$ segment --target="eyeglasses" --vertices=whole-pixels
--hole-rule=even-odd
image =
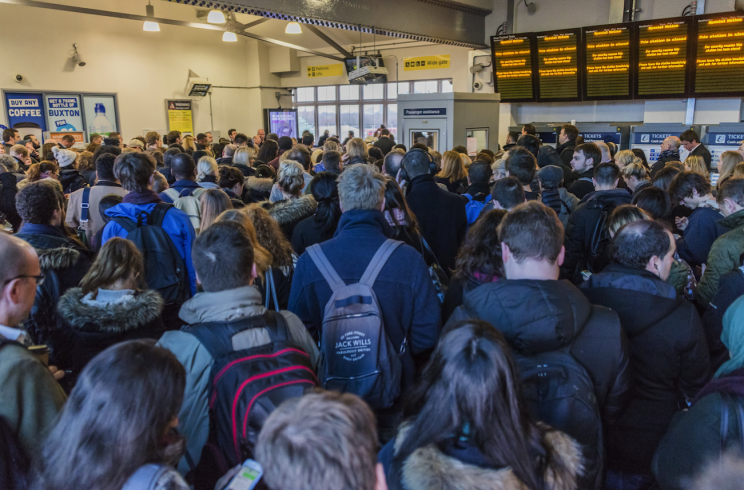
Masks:
[[[41,285],[43,282],[45,278],[44,274],[41,274],[37,276],[33,275],[27,275],[23,274],[25,275],[19,275],[10,279],[6,280],[3,284],[3,287],[14,280],[18,279],[27,278],[32,278],[36,281],[36,285]]]

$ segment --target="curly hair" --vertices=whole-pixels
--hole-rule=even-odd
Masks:
[[[91,170],[96,170],[96,169],[93,163],[93,158],[94,154],[91,152],[86,150],[79,154],[78,166],[78,170],[82,171]]]
[[[269,251],[272,255],[274,259],[273,266],[278,268],[285,267],[293,268],[293,249],[281,230],[278,223],[270,216],[268,212],[257,204],[253,204],[245,209],[245,211],[252,221],[259,244]]]
[[[51,222],[54,211],[59,210],[60,206],[59,198],[54,186],[43,180],[28,184],[16,195],[16,207],[18,213],[25,223],[47,225]]]
[[[484,215],[471,226],[465,241],[456,258],[456,264],[453,278],[462,281],[467,281],[476,273],[484,274],[489,281],[496,277],[504,277],[503,264],[501,254],[501,248],[497,229],[503,219],[507,214],[507,210],[499,209],[490,211]]]

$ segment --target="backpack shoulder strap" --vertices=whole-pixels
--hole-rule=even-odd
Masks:
[[[81,214],[80,221],[81,223],[88,222],[90,202],[90,197],[91,187],[85,187],[82,192],[81,209]]]
[[[333,291],[335,291],[347,285],[344,282],[340,277],[332,266],[323,252],[319,244],[316,244],[306,249],[306,250],[318,269]]]
[[[484,205],[488,203],[493,199],[492,195],[489,194],[486,198],[484,202]]]
[[[289,341],[290,339],[288,330],[288,326],[282,314],[278,312],[267,310],[263,315],[266,322],[268,332],[272,342],[283,341]]]
[[[155,464],[148,464],[141,467],[127,480],[121,490],[139,490],[155,488],[155,485],[161,477],[167,473],[170,469],[168,466]]]
[[[124,228],[127,233],[128,234],[135,230],[137,226],[136,222],[128,218],[122,217],[115,217],[110,220],[118,224],[123,228]]]
[[[162,203],[157,203],[154,208],[149,215],[147,224],[151,226],[155,226],[162,227],[163,222],[166,214],[173,206],[173,205]]]
[[[174,201],[180,197],[179,193],[176,189],[172,188],[169,188],[162,193],[166,194],[172,201]]]
[[[360,284],[364,284],[372,288],[380,272],[392,254],[403,243],[389,238],[378,250],[372,259],[359,282]]]

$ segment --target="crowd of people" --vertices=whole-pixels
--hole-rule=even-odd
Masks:
[[[461,145],[440,155],[423,136],[406,148],[384,127],[367,140],[306,132],[298,139],[259,131],[252,137],[231,128],[227,138],[151,132],[124,143],[121,134],[91,135],[91,144],[78,149],[72,137],[44,144],[13,129],[4,130],[0,158],[0,262],[0,478],[8,489],[226,489],[247,458],[262,467],[261,488],[284,490],[679,489],[722,488],[724,475],[737,482],[744,463],[727,453],[744,449],[744,150],[722,153],[716,169],[694,130],[664,139],[658,160],[650,163],[642,151],[621,150],[611,143],[582,141],[576,126],[563,125],[556,148],[542,143],[530,124],[509,135],[503,150],[469,154]]]

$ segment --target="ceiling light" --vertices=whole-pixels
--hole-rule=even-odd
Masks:
[[[160,32],[159,24],[154,21],[145,21],[143,26],[143,30],[149,32]],[[150,18],[154,18],[154,7],[149,4],[146,7],[146,16]]]
[[[222,24],[226,23],[226,19],[222,11],[218,10],[211,10],[208,15],[207,22],[214,24]]]
[[[301,34],[302,30],[300,24],[297,22],[292,21],[288,23],[285,29],[285,33],[288,34]]]
[[[229,31],[225,31],[223,34],[222,40],[226,42],[237,42],[237,37],[235,33]]]

